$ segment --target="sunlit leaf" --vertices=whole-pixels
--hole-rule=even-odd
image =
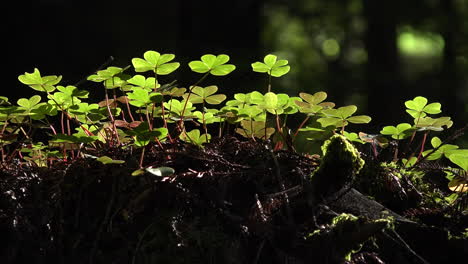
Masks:
[[[405,102],[405,106],[409,109],[415,110],[418,111],[422,111],[426,105],[428,101],[425,97],[417,96],[419,97],[415,97],[413,100],[409,100]]]
[[[237,133],[247,138],[253,138],[253,137],[261,139],[268,139],[275,131],[275,129],[270,127],[265,128],[266,124],[265,121],[260,121],[242,120],[241,123],[241,128],[236,128],[236,133]]]
[[[196,129],[195,129],[188,132],[184,131],[180,136],[180,138],[184,141],[192,143],[201,147],[202,145],[203,144],[209,142],[210,138],[211,140],[211,135],[209,134],[200,134],[200,130]]]
[[[468,192],[468,181],[465,177],[461,177],[459,176],[460,177],[455,177],[448,183],[448,187],[451,191],[458,192]]]
[[[448,156],[448,159],[455,164],[459,166],[463,170],[468,172],[468,149],[465,149],[461,150],[456,150],[452,151]]]
[[[338,118],[330,117],[328,118],[321,118],[317,119],[317,123],[318,121],[321,125],[323,127],[333,126],[338,127],[346,126],[348,124],[347,121]]]
[[[251,64],[253,71],[262,73],[266,73],[274,77],[279,77],[286,74],[290,71],[290,67],[287,60],[277,60],[277,56],[272,54],[269,54],[264,57],[264,62],[255,62]]]
[[[436,114],[441,113],[441,104],[439,103],[432,103],[427,105],[421,110],[428,114]]]
[[[166,75],[171,73],[180,67],[180,63],[176,62],[168,63],[175,58],[175,54],[162,54],[162,55],[158,52],[150,50],[151,51],[147,51],[143,54],[144,59],[138,58],[133,58],[132,63],[134,67],[136,72],[141,72],[152,71],[159,75]]]
[[[39,70],[35,68],[33,73],[27,73],[27,71],[24,75],[20,75],[18,78],[19,81],[29,86],[33,89],[42,92],[52,92],[56,89],[55,85],[59,83],[62,77],[53,75],[51,76],[47,76],[41,77]]]
[[[151,167],[147,167],[149,168],[144,169],[151,174],[160,177],[166,177],[174,174],[175,172],[175,170],[173,168],[169,167],[159,167],[155,168]]]
[[[231,64],[224,64],[229,61],[229,56],[224,54],[217,55],[217,56],[210,54],[206,54],[201,57],[201,61],[193,61],[189,62],[189,66],[192,71],[199,73],[205,73],[210,72],[210,74],[218,76],[223,76],[228,74],[237,68]]]
[[[363,132],[359,132],[358,137],[364,142],[373,144],[378,145],[381,147],[387,147],[388,143],[388,141],[386,138],[379,134],[368,134]]]
[[[142,75],[136,75],[126,81],[129,83],[145,89],[147,90],[151,90],[160,87],[160,85],[156,83],[156,79],[153,77],[146,78]]]
[[[145,171],[144,169],[140,169],[133,171],[131,174],[131,176],[137,176],[142,175],[146,172]]]
[[[365,143],[364,141],[360,139],[360,136],[356,133],[352,132],[352,133],[346,131],[345,130],[343,134],[349,141],[354,142],[355,142],[363,144]]]
[[[351,123],[360,124],[369,123],[371,121],[371,117],[364,115],[361,115],[357,116],[353,116],[346,119],[347,121]]]
[[[110,164],[122,164],[126,162],[122,160],[114,160],[111,158],[107,156],[102,156],[96,159],[96,160],[100,162],[105,165]]]
[[[398,140],[403,139],[409,136],[409,133],[406,133],[413,128],[412,127],[410,124],[406,123],[402,123],[395,126],[386,126],[379,132],[384,135],[389,135],[393,138]]]

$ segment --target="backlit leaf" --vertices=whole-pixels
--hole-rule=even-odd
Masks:
[[[155,168],[151,167],[149,167],[145,169],[145,170],[153,175],[160,177],[166,177],[174,174],[175,172],[175,170],[173,168],[169,167],[159,167]]]
[[[427,105],[423,108],[423,110],[424,112],[430,114],[436,114],[441,113],[441,104],[439,103],[432,103]]]
[[[264,57],[264,63],[270,68],[272,68],[275,64],[277,60],[277,56],[275,55],[269,54]]]
[[[229,56],[224,54],[217,55],[217,56],[210,54],[206,54],[201,57],[201,61],[193,61],[189,62],[189,66],[192,71],[199,73],[205,73],[210,72],[210,74],[217,76],[223,76],[228,74],[237,68],[231,64],[224,64],[229,61]]]
[[[136,72],[141,72],[152,71],[159,75],[166,75],[171,73],[177,69],[181,64],[177,62],[168,63],[175,58],[175,54],[162,54],[162,55],[158,52],[150,50],[151,51],[147,51],[143,54],[144,59],[138,58],[133,58],[132,63],[134,67]]]
[[[266,73],[274,77],[279,77],[283,75],[284,75],[290,71],[290,67],[287,60],[277,60],[277,56],[272,54],[269,54],[264,57],[264,62],[255,62],[251,64],[252,70],[256,72],[265,73]]]
[[[461,177],[455,177],[449,182],[448,187],[451,191],[458,192],[468,192],[468,182],[465,178]]]
[[[62,77],[53,75],[51,76],[47,76],[41,77],[39,70],[35,68],[33,73],[27,73],[27,71],[24,75],[20,75],[18,78],[19,81],[29,86],[33,89],[42,92],[53,92],[55,89],[55,85],[59,83]]]
[[[356,124],[360,124],[369,123],[371,121],[371,117],[364,115],[361,115],[357,116],[352,116],[346,119],[348,122]]]
[[[457,150],[448,155],[449,160],[464,170],[468,172],[468,150],[466,149],[462,150]]]
[[[410,109],[418,111],[422,111],[426,105],[428,101],[425,97],[417,96],[419,97],[416,97],[412,100],[407,101],[405,102],[405,106]]]
[[[409,134],[405,132],[409,130],[413,127],[410,124],[406,123],[402,123],[395,126],[386,126],[379,132],[384,135],[389,135],[393,138],[399,140],[399,139],[403,139],[410,135]]]
[[[122,160],[114,160],[111,158],[107,156],[102,156],[96,159],[96,160],[104,164],[104,165],[109,164],[121,164],[126,162]]]
[[[271,137],[271,136],[275,131],[275,129],[270,127],[266,128],[266,122],[264,121],[260,121],[242,120],[241,123],[241,127],[236,129],[236,133],[237,133],[247,138],[253,138],[253,137],[261,139],[267,139]]]

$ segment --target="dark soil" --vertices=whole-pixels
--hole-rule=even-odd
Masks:
[[[343,256],[355,250],[348,263],[461,263],[468,258],[468,240],[448,235],[460,235],[466,227],[467,216],[459,209],[461,201],[454,207],[446,208],[422,203],[424,194],[408,179],[396,180],[369,158],[363,171],[354,182],[346,182],[317,202],[310,202],[310,176],[320,163],[319,157],[302,155],[285,150],[273,151],[267,143],[224,136],[202,148],[180,142],[156,144],[147,148],[144,162],[154,167],[167,166],[175,169],[175,174],[168,177],[158,177],[148,173],[140,176],[129,176],[138,166],[139,152],[128,149],[87,150],[89,154],[97,156],[106,155],[114,159],[125,160],[124,164],[105,165],[91,158],[82,158],[69,162],[58,162],[51,168],[41,168],[11,163],[0,172],[0,263],[273,263],[344,263]],[[335,227],[331,225],[331,220],[341,213],[350,213],[358,217],[357,221],[345,221]],[[395,220],[390,228],[383,222],[374,221],[391,215]],[[310,236],[315,231],[319,236]]]

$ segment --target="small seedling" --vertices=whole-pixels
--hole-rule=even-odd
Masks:
[[[175,58],[175,54],[161,54],[155,51],[146,51],[143,56],[145,58],[133,58],[132,63],[134,67],[136,72],[142,72],[153,71],[157,75],[167,75],[175,71],[181,64],[177,62],[170,62]]]
[[[216,56],[211,54],[206,54],[201,57],[201,60],[192,61],[188,64],[192,71],[199,73],[209,73],[216,76],[224,76],[230,73],[236,69],[235,65],[229,64],[225,64],[230,60],[229,56],[225,54],[221,54]]]
[[[267,73],[269,77],[268,82],[268,87],[267,92],[271,92],[271,77],[280,77],[286,74],[290,71],[290,67],[287,60],[277,60],[277,56],[272,54],[269,54],[264,57],[264,62],[255,62],[251,64],[253,71],[263,73]]]
[[[364,115],[352,116],[357,110],[357,106],[353,105],[346,106],[335,109],[327,109],[320,111],[324,116],[317,120],[323,127],[334,126],[338,128],[342,127],[341,132],[343,133],[344,129],[349,123],[360,124],[368,123],[371,121],[371,117]]]
[[[180,136],[180,138],[184,141],[189,142],[196,145],[200,147],[205,143],[207,143],[210,141],[211,137],[211,135],[209,134],[200,134],[200,130],[196,129],[195,129],[188,132],[184,131]]]

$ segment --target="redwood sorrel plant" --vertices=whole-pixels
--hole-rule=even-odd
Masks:
[[[429,136],[453,125],[450,117],[434,117],[441,112],[441,103],[428,103],[426,98],[419,96],[406,102],[407,111],[413,120],[413,124],[404,122],[393,126],[385,126],[378,135],[348,131],[348,126],[369,123],[372,118],[366,115],[355,115],[358,109],[355,105],[335,107],[334,102],[326,102],[328,94],[320,90],[312,94],[301,92],[296,96],[275,92],[272,85],[273,77],[278,78],[290,72],[289,62],[272,54],[265,55],[262,62],[258,61],[251,64],[253,71],[266,74],[268,79],[266,92],[252,91],[235,94],[233,98],[228,99],[217,85],[208,82],[211,75],[224,76],[232,73],[237,67],[229,63],[230,57],[225,54],[205,54],[198,60],[191,61],[188,66],[194,73],[200,73],[201,77],[185,88],[177,86],[175,82],[161,84],[158,78],[162,75],[169,75],[181,67],[174,54],[164,54],[154,51],[146,51],[141,58],[131,59],[131,66],[122,67],[110,66],[87,77],[89,81],[103,84],[103,100],[95,102],[88,101],[88,91],[82,87],[60,85],[63,76],[51,75],[43,76],[37,68],[18,77],[19,81],[40,93],[28,98],[22,98],[13,103],[5,97],[0,97],[0,138],[1,156],[3,167],[14,158],[19,157],[22,163],[34,166],[51,166],[56,161],[72,161],[80,157],[93,158],[104,164],[121,164],[126,162],[106,156],[94,156],[87,150],[108,147],[134,149],[140,154],[138,165],[132,175],[139,175],[146,172],[159,176],[168,176],[175,170],[165,167],[154,167],[144,161],[145,151],[151,143],[164,148],[164,141],[174,142],[180,140],[191,143],[201,148],[215,136],[222,137],[224,133],[234,132],[249,139],[272,141],[275,150],[285,148],[295,150],[296,139],[299,133],[307,134],[309,140],[321,140],[334,133],[342,134],[357,145],[369,143],[372,147],[372,154],[375,159],[379,158],[379,148],[389,145],[389,141],[396,146],[392,162],[405,169],[416,170],[418,164],[425,160],[446,159],[457,167],[447,169],[447,176],[450,180],[450,189],[457,193],[468,191],[467,170],[468,150],[448,144],[453,138],[442,140],[435,136],[430,140],[433,150],[424,150]],[[298,127],[291,129],[288,125],[288,115],[302,115],[303,120]],[[45,130],[51,137],[45,141],[36,141],[37,133]],[[414,148],[419,134],[422,134],[420,143]]]

